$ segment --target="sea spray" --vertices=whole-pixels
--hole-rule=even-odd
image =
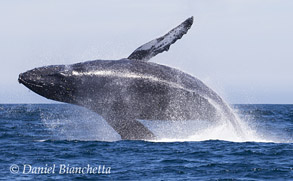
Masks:
[[[64,105],[65,108],[60,111],[58,111],[60,114],[46,112],[42,114],[41,118],[44,125],[47,129],[51,132],[53,139],[60,140],[71,140],[92,141],[115,141],[120,140],[120,136],[114,131],[112,127],[109,126],[103,118],[92,112],[84,108],[77,106],[68,105]]]
[[[218,121],[198,120],[175,121],[161,120],[138,120],[141,122],[151,130],[157,136],[157,140],[153,141],[166,142],[197,141],[214,140],[222,140],[236,142],[279,142],[278,140],[274,139],[260,131],[255,127],[251,118],[247,116],[239,118],[237,110],[232,109],[233,113],[234,114],[239,127],[242,131],[242,135],[239,134],[231,122],[222,115]],[[102,117],[97,116],[97,114],[81,107],[69,105],[59,105],[58,108],[62,110],[53,113],[46,111],[41,113],[42,124],[51,132],[53,139],[60,140],[71,140],[94,141],[117,141],[121,139],[119,135],[110,127]]]

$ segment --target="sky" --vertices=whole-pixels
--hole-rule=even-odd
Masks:
[[[31,92],[17,81],[19,73],[41,66],[60,64],[70,64],[89,60],[102,59],[116,60],[127,57],[139,46],[166,33],[189,17],[194,15],[194,24],[187,34],[173,45],[168,52],[161,53],[150,61],[177,68],[198,78],[204,82],[221,96],[229,103],[234,104],[293,104],[293,10],[293,1],[289,0],[153,0],[126,0],[122,1],[114,0],[89,0],[85,1],[67,0],[52,0],[48,1],[28,0],[5,0],[0,2],[0,103],[56,103]]]

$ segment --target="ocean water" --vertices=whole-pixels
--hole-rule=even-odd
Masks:
[[[272,180],[293,180],[293,105],[233,105],[234,110],[239,117],[238,122],[243,132],[239,134],[227,120],[216,123],[201,121],[170,122],[166,121],[141,121],[157,135],[159,139],[154,141],[121,141],[119,135],[99,116],[83,108],[65,104],[25,104],[9,105],[1,104],[0,109],[0,154],[1,174],[0,179],[7,180],[48,180],[52,179],[69,180],[174,180],[261,180],[265,179]]]

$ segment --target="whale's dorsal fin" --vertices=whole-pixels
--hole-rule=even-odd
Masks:
[[[134,52],[127,58],[131,60],[142,61],[147,61],[158,54],[164,51],[168,51],[170,46],[174,43],[179,39],[181,39],[183,35],[187,33],[193,23],[193,17],[190,17],[178,26],[173,29],[163,36],[153,40],[141,46],[134,51]]]

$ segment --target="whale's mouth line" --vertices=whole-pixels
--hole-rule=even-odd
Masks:
[[[20,73],[18,80],[19,83],[25,85],[38,87],[43,88],[43,86],[29,82],[21,78],[21,74]]]

